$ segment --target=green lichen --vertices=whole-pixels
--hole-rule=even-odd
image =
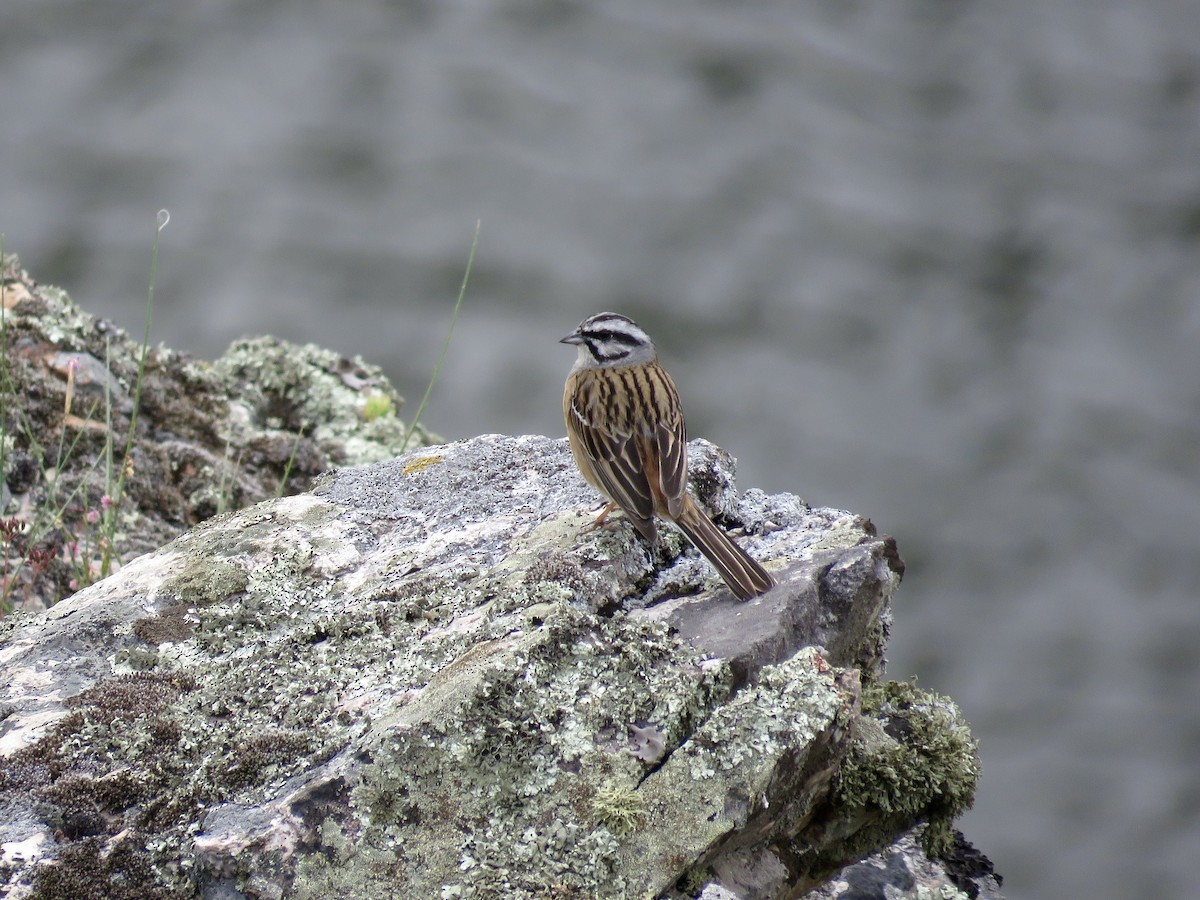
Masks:
[[[915,889],[915,900],[970,900],[971,895],[959,890],[951,884],[945,884],[935,889],[931,889],[924,885],[917,885]]]
[[[644,820],[646,812],[646,805],[644,800],[636,791],[622,785],[606,785],[597,790],[592,800],[592,808],[597,822],[620,836],[627,835],[636,829]]]
[[[694,777],[702,779],[717,771],[733,771],[752,758],[771,759],[785,748],[804,744],[824,729],[838,712],[843,700],[839,691],[833,689],[833,677],[814,649],[807,649],[780,664],[763,668],[754,684],[717,709],[705,724],[704,733],[696,737],[709,752],[695,755],[692,768]]]
[[[536,626],[527,624],[522,610],[495,616],[471,642],[453,642],[461,655],[438,671],[419,697],[376,723],[382,729],[352,795],[365,827],[362,846],[397,850],[396,885],[409,896],[482,896],[533,897],[564,890],[567,896],[621,896],[621,842],[643,817],[634,787],[646,768],[627,748],[627,728],[636,720],[660,721],[667,737],[684,733],[720,690],[715,676],[681,665],[679,642],[659,623],[604,619],[561,602],[541,605]],[[438,863],[429,862],[431,845],[441,847]],[[512,634],[514,622],[523,625],[521,634]]]
[[[165,581],[160,592],[178,598],[180,604],[204,606],[220,601],[245,589],[249,579],[245,571],[233,564],[211,559],[196,559],[178,575]]]
[[[864,717],[841,771],[837,800],[848,808],[877,812],[881,820],[888,823],[927,820],[925,847],[934,857],[943,853],[950,847],[952,821],[971,806],[980,771],[977,745],[955,704],[949,698],[921,690],[911,683],[885,682],[868,687],[863,696]]]
[[[363,405],[361,414],[364,421],[371,422],[385,416],[394,416],[396,412],[396,405],[393,399],[385,393],[374,393],[369,396]]]
[[[67,292],[58,286],[42,285],[38,289],[38,296],[47,303],[48,313],[45,317],[46,323],[46,337],[53,345],[77,345],[83,342],[87,335],[95,326],[95,319],[72,301]],[[117,335],[118,339],[128,343],[128,337],[124,331],[118,330]]]
[[[236,341],[212,367],[216,376],[240,386],[239,397],[254,408],[253,421],[278,430],[309,433],[319,446],[336,448],[336,463],[359,464],[392,458],[402,450],[406,426],[394,413],[405,403],[377,367],[357,358],[348,361],[334,352],[312,345],[296,345],[274,338],[262,337]],[[231,419],[225,423],[231,443],[242,447],[245,435],[238,432],[246,427]],[[419,446],[437,442],[437,438],[418,426],[415,437]],[[364,387],[372,391],[363,406]]]
[[[360,845],[349,845],[335,837],[332,844],[322,843],[321,849],[327,852],[305,854],[300,857],[289,897],[293,900],[318,900],[371,898],[375,900],[406,900],[410,896],[401,885],[405,882],[403,867],[399,866],[396,853],[390,850]]]

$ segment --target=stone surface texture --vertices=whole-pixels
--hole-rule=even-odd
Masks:
[[[892,595],[902,572],[894,544],[852,513],[809,508],[793,496],[701,495],[781,581],[771,594],[740,604],[677,533],[666,533],[653,555],[625,522],[578,537],[596,500],[574,470],[564,440],[486,436],[324,476],[312,492],[218,516],[40,615],[5,621],[0,652],[6,687],[0,737],[3,867],[14,895],[202,896],[393,897],[694,896],[712,882],[747,898],[796,895],[924,820],[939,834],[969,801],[977,770],[973,742],[950,701],[879,681]],[[696,471],[727,470],[728,457],[709,444],[692,443]]]

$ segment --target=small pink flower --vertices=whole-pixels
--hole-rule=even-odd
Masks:
[[[78,371],[80,367],[80,360],[76,357],[72,357],[67,361],[66,366],[69,373],[73,373]]]
[[[78,580],[73,578],[68,583],[69,589],[76,592],[79,588]]]
[[[112,498],[106,494],[101,497],[101,507],[106,510],[112,506]]]
[[[100,522],[101,514],[98,510],[92,509],[86,512],[85,518],[88,523],[94,525]]]

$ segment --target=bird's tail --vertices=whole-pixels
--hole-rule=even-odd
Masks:
[[[717,570],[727,585],[740,600],[747,600],[765,592],[777,584],[772,576],[711,521],[695,502],[688,496],[675,522],[687,537]]]

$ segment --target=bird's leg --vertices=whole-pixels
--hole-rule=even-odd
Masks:
[[[603,527],[611,527],[611,523],[606,522],[608,515],[619,508],[615,502],[609,501],[603,508],[600,513],[594,521],[580,529],[579,534],[582,535]]]

